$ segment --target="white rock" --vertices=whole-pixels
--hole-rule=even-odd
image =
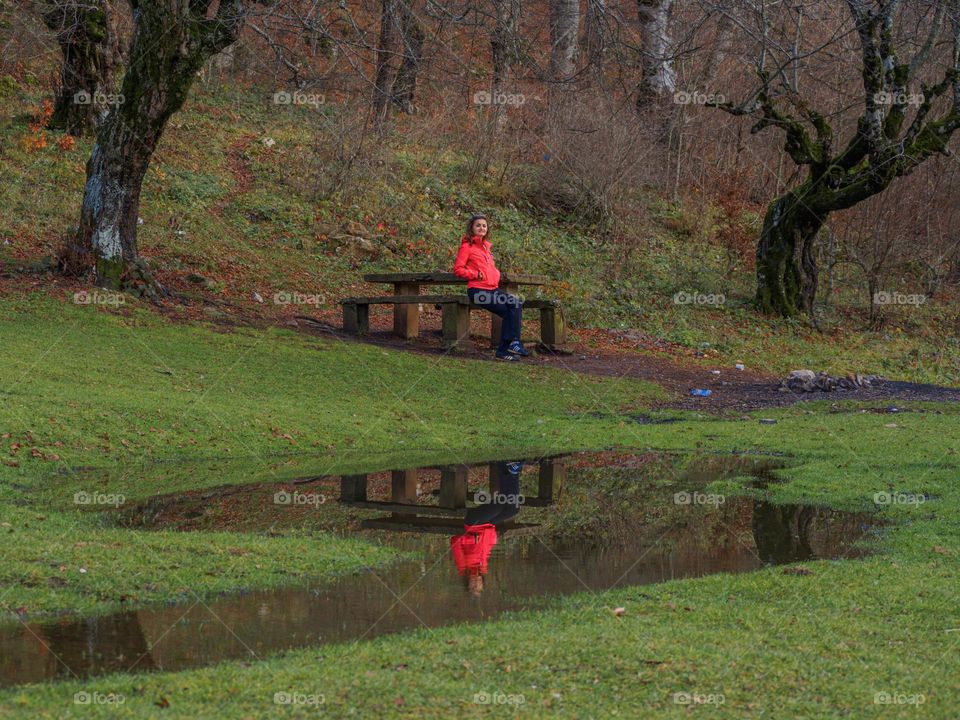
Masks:
[[[816,375],[813,371],[805,369],[795,370],[789,372],[788,379],[797,379],[805,381],[812,381],[816,380]]]

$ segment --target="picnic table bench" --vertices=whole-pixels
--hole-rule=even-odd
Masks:
[[[369,306],[373,304],[390,304],[394,306],[394,334],[405,339],[415,339],[419,333],[419,310],[421,304],[441,305],[444,347],[449,350],[469,344],[469,310],[483,308],[470,302],[466,294],[448,294],[420,295],[422,286],[466,285],[466,280],[448,272],[424,272],[419,273],[379,273],[363,275],[366,282],[389,284],[393,286],[393,295],[347,298],[341,301],[343,307],[344,331],[361,336],[369,331]],[[559,301],[537,298],[524,301],[523,308],[540,310],[541,343],[550,347],[563,344],[566,340],[566,329]],[[551,281],[546,276],[503,273],[499,286],[503,291],[517,294],[521,285],[540,287]],[[491,347],[499,342],[502,320],[491,314]]]

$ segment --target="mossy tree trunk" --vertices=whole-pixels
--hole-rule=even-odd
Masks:
[[[933,154],[946,154],[949,141],[960,124],[960,0],[949,0],[933,17],[924,49],[906,63],[899,60],[894,35],[900,4],[886,1],[876,6],[856,0],[847,1],[861,45],[863,108],[855,134],[837,151],[837,136],[824,115],[817,112],[791,87],[775,87],[787,73],[759,72],[761,85],[746,104],[738,106],[724,102],[710,103],[735,115],[755,117],[753,134],[773,125],[785,132],[784,150],[807,173],[799,185],[776,199],[768,206],[757,248],[757,289],[754,302],[760,310],[785,316],[813,313],[818,281],[816,239],[831,213],[851,207],[887,189],[897,177],[906,176]],[[920,93],[910,92],[930,49],[936,45],[944,29],[952,46],[952,61],[936,85],[920,84]],[[953,98],[939,118],[931,117],[936,101],[949,93]],[[917,106],[908,122],[908,111]]]
[[[123,100],[112,108],[97,130],[96,142],[86,169],[87,176],[78,232],[61,255],[61,268],[70,274],[81,275],[94,268],[97,285],[117,289],[123,284],[126,272],[138,258],[137,232],[141,187],[153,154],[169,119],[183,104],[198,71],[209,58],[234,42],[243,24],[244,2],[221,0],[215,15],[208,12],[212,3],[163,0],[155,2],[131,2],[134,15],[134,31],[128,68],[119,91]]]
[[[762,311],[788,316],[801,312],[812,313],[818,283],[818,270],[814,254],[815,242],[825,220],[805,206],[802,199],[806,185],[797,190],[773,201],[767,210],[756,252],[757,280],[757,305]]]
[[[51,129],[60,130],[76,135],[93,134],[98,119],[108,111],[106,100],[115,93],[115,72],[122,60],[122,51],[116,27],[116,13],[112,0],[52,0],[42,5],[44,23],[54,33],[63,55],[60,76],[60,85],[49,124]]]

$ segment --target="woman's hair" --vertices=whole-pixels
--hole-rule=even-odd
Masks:
[[[467,223],[466,230],[466,238],[473,238],[473,225],[478,220],[483,219],[488,221],[488,228],[487,233],[484,239],[489,240],[491,236],[491,230],[489,221],[486,215],[481,213],[479,214],[475,214],[470,217]]]

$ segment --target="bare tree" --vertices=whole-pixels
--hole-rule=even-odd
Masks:
[[[495,25],[490,37],[490,42],[492,54],[492,94],[497,95],[506,91],[508,87],[511,70],[520,58],[520,53],[517,29],[521,12],[520,0],[495,0]]]
[[[392,60],[395,53],[396,38],[398,33],[396,6],[404,0],[381,0],[381,12],[379,36],[376,48],[376,64],[372,106],[374,123],[378,128],[382,127],[387,118],[392,94],[391,90],[393,77]]]
[[[602,78],[603,70],[606,58],[609,20],[606,0],[586,0],[586,9],[584,21],[585,28],[583,43],[587,66],[593,73],[596,78]]]
[[[960,1],[950,0],[935,5],[945,8],[947,37],[951,50],[943,72],[933,85],[923,84],[920,72],[932,46],[941,40],[940,11],[928,23],[930,41],[922,41],[914,58],[902,59],[899,49],[896,30],[906,7],[897,0],[846,0],[846,4],[857,41],[861,65],[860,112],[854,133],[844,143],[825,112],[816,111],[798,89],[797,75],[789,70],[801,59],[792,46],[786,50],[786,60],[773,67],[770,59],[775,45],[765,33],[757,65],[760,85],[746,102],[737,105],[723,101],[714,104],[730,113],[756,118],[752,133],[774,126],[785,134],[784,150],[803,173],[801,182],[769,204],[757,248],[757,281],[756,304],[762,310],[786,316],[812,312],[817,289],[818,271],[814,250],[818,234],[832,212],[852,207],[887,188],[895,178],[907,175],[932,155],[948,152],[947,145],[954,131],[960,126]]]
[[[391,101],[400,110],[408,114],[415,114],[414,97],[420,68],[423,58],[424,32],[410,4],[412,0],[398,0],[397,7],[399,15],[399,34],[402,46],[402,54],[401,61],[394,80]]]
[[[672,47],[670,31],[670,14],[673,0],[638,0],[638,8],[641,32],[642,76],[637,98],[638,107],[643,107],[654,97],[666,94],[672,94],[676,88],[676,73],[672,64]]]
[[[129,63],[121,85],[122,101],[112,107],[97,131],[96,142],[87,165],[79,231],[61,254],[61,268],[70,273],[81,274],[93,266],[99,286],[119,288],[127,271],[134,270],[138,259],[137,231],[141,186],[152,157],[169,118],[181,107],[198,72],[208,59],[234,42],[244,22],[248,4],[242,0],[221,0],[214,12],[211,0],[156,0],[149,2],[130,0],[135,23]]]
[[[578,37],[580,21],[580,9],[579,0],[550,0],[550,34],[551,44],[549,62],[549,80],[555,86],[569,81],[574,75],[576,69],[575,65],[578,46]]]

